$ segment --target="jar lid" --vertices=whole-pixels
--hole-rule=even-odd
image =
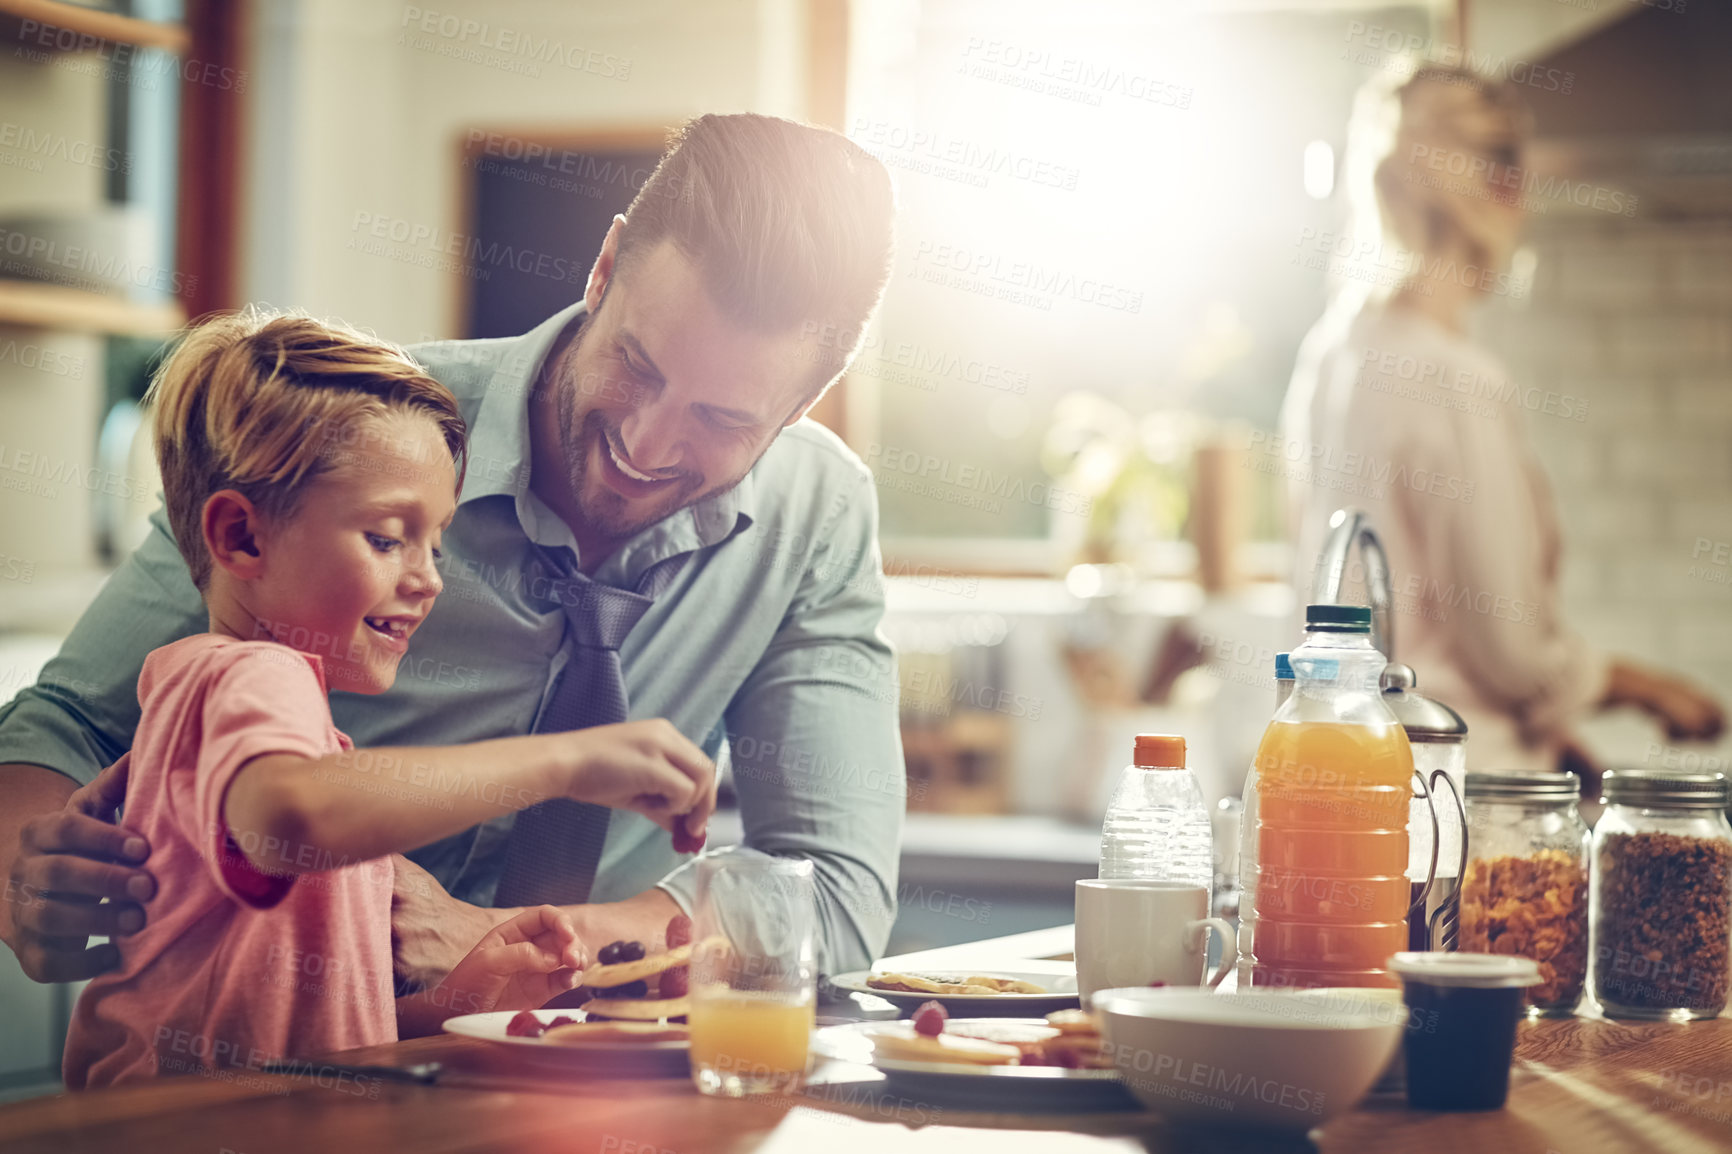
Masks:
[[[1463,718],[1446,704],[1416,692],[1417,678],[1411,667],[1400,663],[1389,663],[1379,677],[1383,701],[1403,727],[1410,742],[1460,743],[1465,740],[1468,728]]]
[[[1389,968],[1405,982],[1416,982],[1436,986],[1487,989],[1533,986],[1541,982],[1541,973],[1537,962],[1525,957],[1476,953],[1403,951],[1397,953],[1390,959]]]
[[[1474,800],[1551,801],[1577,801],[1580,796],[1580,781],[1574,774],[1551,771],[1504,770],[1488,772],[1470,771],[1465,776],[1465,797]]]
[[[1714,810],[1727,808],[1728,800],[1728,781],[1723,773],[1691,773],[1625,770],[1607,770],[1602,779],[1602,798],[1607,805],[1631,805],[1645,807]]]

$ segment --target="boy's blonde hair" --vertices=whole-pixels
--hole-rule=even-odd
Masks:
[[[213,317],[190,330],[157,372],[145,402],[153,408],[153,433],[171,528],[197,588],[207,590],[212,561],[203,539],[202,510],[209,496],[226,488],[240,492],[266,517],[290,516],[310,483],[347,455],[340,450],[367,436],[358,425],[394,412],[424,413],[435,422],[457,465],[460,488],[467,430],[454,397],[396,345],[300,314],[251,309]]]

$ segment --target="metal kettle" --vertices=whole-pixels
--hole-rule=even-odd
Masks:
[[[1366,589],[1372,604],[1372,642],[1390,662],[1380,678],[1384,702],[1403,726],[1413,750],[1418,792],[1411,802],[1408,876],[1414,896],[1409,913],[1409,949],[1455,951],[1458,942],[1460,885],[1468,854],[1464,797],[1466,722],[1448,705],[1417,692],[1417,677],[1411,667],[1394,661],[1393,598],[1387,556],[1364,511],[1349,508],[1337,510],[1330,519],[1330,529],[1314,573],[1311,603],[1338,603],[1352,550],[1357,545],[1364,559]],[[1446,788],[1454,805],[1439,804],[1437,795]]]

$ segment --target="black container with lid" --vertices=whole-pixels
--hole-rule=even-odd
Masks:
[[[1451,1111],[1500,1109],[1506,1101],[1517,1026],[1522,1014],[1525,989],[1541,980],[1539,967],[1532,959],[1471,953],[1409,952],[1395,954],[1390,967],[1402,981],[1409,1018],[1404,1037],[1408,1104],[1416,1109]]]

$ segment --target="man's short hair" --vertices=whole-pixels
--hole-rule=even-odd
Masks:
[[[761,114],[701,115],[673,132],[670,148],[630,206],[615,266],[621,270],[665,239],[698,267],[716,304],[727,315],[758,330],[779,331],[798,325],[832,326],[850,347],[876,306],[890,274],[894,198],[889,176],[881,163],[839,133]]]

